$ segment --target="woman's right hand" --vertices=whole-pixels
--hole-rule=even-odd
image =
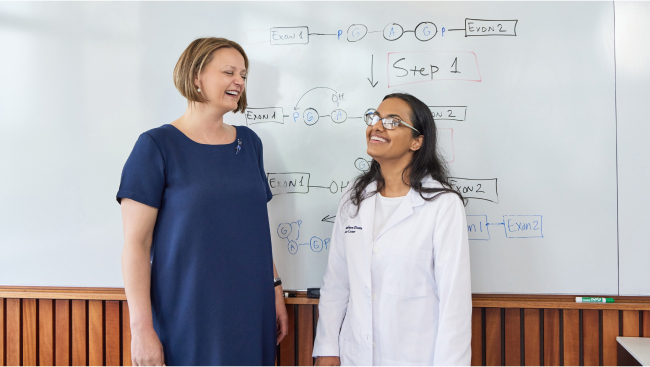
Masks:
[[[164,357],[162,345],[154,329],[149,327],[148,329],[136,332],[132,331],[131,352],[132,366],[164,366]]]
[[[326,356],[322,357],[320,356],[316,358],[315,366],[340,366],[340,361],[339,357],[335,356]]]
[[[133,366],[160,366],[164,365],[163,347],[154,329],[152,319],[152,309],[150,295],[151,269],[151,248],[154,228],[157,218],[158,209],[124,197],[121,201],[125,241],[122,256],[122,269],[126,295],[127,297],[132,339],[131,344],[131,361]]]

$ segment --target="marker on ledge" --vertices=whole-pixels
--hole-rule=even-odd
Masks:
[[[593,297],[576,297],[576,302],[579,303],[614,303],[614,298]]]

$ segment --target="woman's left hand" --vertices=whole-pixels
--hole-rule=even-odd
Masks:
[[[288,317],[285,305],[284,298],[284,294],[281,286],[275,287],[275,305],[276,313],[277,335],[277,344],[279,345],[280,343],[288,333]]]

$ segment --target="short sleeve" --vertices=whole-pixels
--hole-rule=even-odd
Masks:
[[[132,151],[123,168],[119,190],[116,197],[119,204],[122,198],[128,198],[155,208],[160,208],[165,184],[165,164],[163,156],[157,144],[149,134],[143,132],[138,139]]]
[[[263,146],[260,138],[253,132],[254,138],[254,142],[256,146],[256,149],[259,167],[260,174],[265,187],[267,198],[267,202],[271,200],[273,196],[267,178],[264,167],[263,158]]]

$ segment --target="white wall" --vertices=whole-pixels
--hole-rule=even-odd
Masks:
[[[648,123],[650,94],[650,35],[639,30],[639,26],[650,19],[650,4],[641,2],[616,2],[616,10],[617,112],[617,129],[619,220],[619,279],[621,295],[650,295],[650,269],[647,264],[650,254],[650,247],[647,230],[650,219],[650,196],[643,190],[650,185],[650,146],[648,142],[650,127]]]

